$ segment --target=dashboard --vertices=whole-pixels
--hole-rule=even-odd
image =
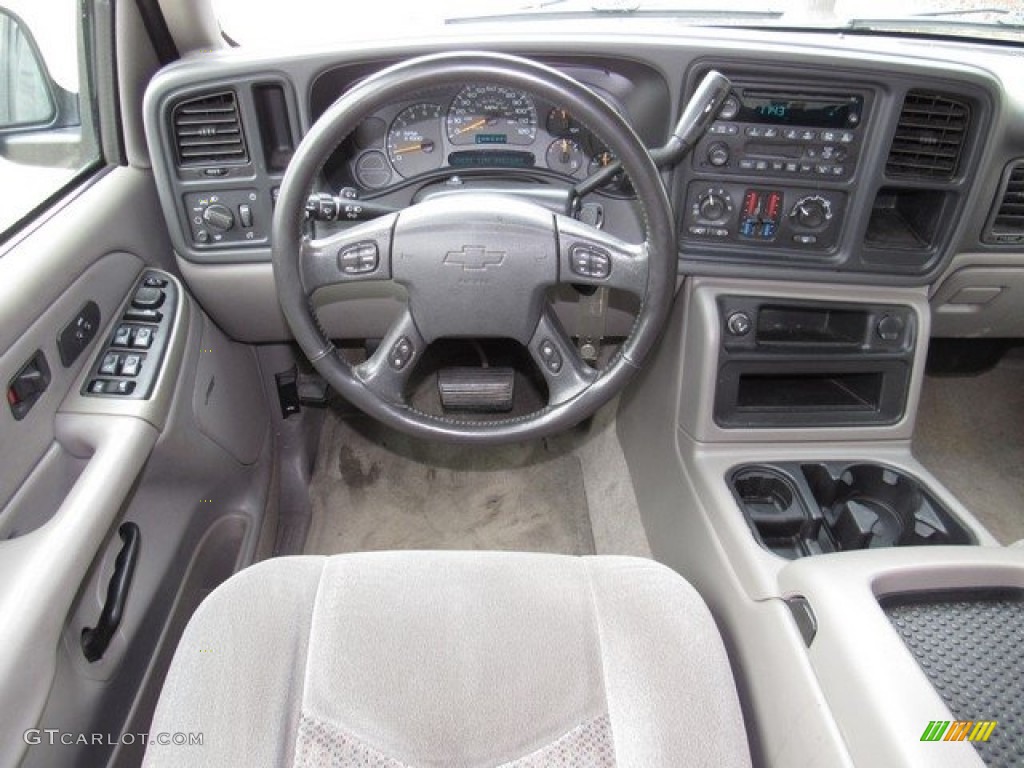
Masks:
[[[210,54],[171,65],[155,76],[146,93],[146,130],[161,200],[179,259],[194,272],[208,265],[269,265],[272,208],[290,156],[310,125],[347,89],[395,61],[455,47],[520,54],[547,64],[591,87],[623,115],[649,149],[664,144],[689,95],[710,68],[726,73],[735,86],[715,121],[687,158],[663,175],[676,218],[680,275],[748,276],[799,281],[922,286],[934,284],[958,256],[988,254],[995,264],[1013,263],[1024,246],[1024,224],[1013,200],[1024,177],[1024,94],[1016,76],[1020,56],[1010,47],[885,38],[717,29],[666,34],[646,26],[573,30],[557,20],[530,25],[522,34],[465,29],[452,39],[370,42],[336,51]],[[560,105],[518,90],[482,82],[432,89],[369,114],[326,163],[318,190],[403,209],[437,190],[452,185],[565,190],[611,160],[597,126],[583,126]],[[619,177],[585,198],[600,226],[635,242],[643,228],[627,179]]]

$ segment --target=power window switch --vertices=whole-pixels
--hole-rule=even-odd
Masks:
[[[142,358],[138,355],[126,355],[121,368],[121,374],[125,376],[134,377],[138,375],[141,366]]]
[[[153,341],[153,329],[145,327],[136,329],[132,345],[133,347],[141,349],[148,349],[151,345]]]
[[[98,371],[102,375],[117,375],[121,360],[119,355],[110,353],[106,355],[102,361]]]
[[[123,325],[117,328],[113,342],[112,341],[113,346],[122,347],[127,347],[131,345],[132,335],[132,328],[129,326],[123,326]]]
[[[88,393],[98,395],[106,393],[106,387],[109,382],[102,379],[93,379],[88,386]]]

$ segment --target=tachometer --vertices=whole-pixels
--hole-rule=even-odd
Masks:
[[[537,131],[537,112],[533,100],[524,92],[503,86],[491,85],[469,85],[462,89],[451,104],[446,121],[448,137],[452,144],[459,145],[473,144],[480,145],[529,145],[535,140]]]
[[[442,109],[439,105],[431,103],[421,103],[407,107],[396,116],[387,135],[386,145],[388,157],[398,173],[407,178],[438,168],[442,165],[444,154],[442,143]]]

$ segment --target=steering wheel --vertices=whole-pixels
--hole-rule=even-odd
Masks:
[[[492,53],[458,52],[420,57],[389,67],[349,90],[320,117],[300,143],[282,182],[273,221],[273,268],[279,300],[294,337],[314,367],[339,394],[372,417],[405,432],[430,439],[487,444],[509,442],[556,433],[580,422],[619,392],[652,349],[667,318],[675,288],[676,258],[671,209],[660,175],[640,139],[616,109],[575,80],[547,66],[518,57]],[[304,234],[305,205],[313,184],[331,153],[371,112],[430,87],[481,81],[520,89],[566,108],[580,123],[599,135],[630,177],[642,213],[644,241],[635,244],[529,202],[497,194],[471,193],[440,196],[316,240]],[[505,337],[524,344],[547,382],[549,403],[531,414],[489,421],[470,421],[425,413],[409,405],[404,392],[411,373],[431,342],[446,337]],[[393,281],[407,290],[407,305],[373,354],[363,364],[351,365],[342,358],[319,324],[311,297],[321,287],[363,281]],[[601,372],[586,365],[546,299],[546,289],[561,282],[620,288],[639,298],[640,307],[630,333],[615,356]]]

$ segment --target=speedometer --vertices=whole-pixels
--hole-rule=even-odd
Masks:
[[[537,111],[532,99],[523,91],[496,85],[469,85],[462,89],[451,104],[446,121],[448,137],[453,145],[529,145],[535,140],[537,131]]]

